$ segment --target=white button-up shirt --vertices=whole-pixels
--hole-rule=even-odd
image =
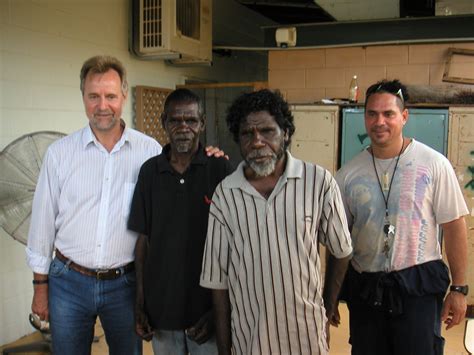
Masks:
[[[126,229],[131,199],[141,165],[149,158],[161,153],[161,147],[154,139],[132,129],[125,128],[121,138],[116,144],[110,153],[99,143],[89,126],[88,126],[52,144],[48,149],[43,162],[34,198],[31,222],[26,251],[28,264],[35,273],[47,274],[52,257],[53,250],[57,248],[66,256],[76,263],[89,268],[112,268],[121,266],[134,260],[134,248],[137,234]]]

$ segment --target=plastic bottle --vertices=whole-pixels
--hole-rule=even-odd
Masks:
[[[358,76],[354,75],[351,81],[349,91],[349,100],[351,103],[355,103],[358,101],[359,93],[359,87],[357,81],[357,77]]]

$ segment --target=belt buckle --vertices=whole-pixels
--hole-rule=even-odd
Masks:
[[[108,274],[109,270],[107,269],[97,269],[96,272],[96,278],[97,280],[101,280],[103,279],[101,275],[105,275],[104,276]]]

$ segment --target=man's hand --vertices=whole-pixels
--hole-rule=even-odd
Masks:
[[[214,332],[214,325],[213,312],[209,311],[202,316],[195,325],[185,330],[188,337],[195,342],[199,344],[203,344],[211,337]]]
[[[329,312],[326,313],[328,320],[326,324],[326,338],[328,349],[330,348],[330,325],[332,325],[336,327],[338,327],[340,323],[340,316],[338,308],[339,304],[339,302],[337,302],[333,310]]]
[[[446,325],[446,330],[447,330],[458,324],[462,322],[465,316],[466,311],[467,307],[466,298],[461,292],[456,292],[450,291],[445,299],[441,315],[441,319]]]
[[[32,313],[37,314],[41,320],[49,321],[48,293],[48,284],[40,284],[38,285],[34,285],[34,293],[32,303]]]
[[[339,305],[339,302],[337,302],[333,310],[329,315],[328,313],[328,323],[331,325],[335,327],[338,327],[340,323],[340,314],[338,309]]]
[[[225,152],[220,149],[220,148],[212,146],[207,146],[205,149],[207,156],[213,156],[216,158],[224,157],[227,160],[229,160],[229,156],[225,154]]]
[[[149,324],[148,319],[142,307],[137,306],[135,309],[135,328],[137,335],[141,337],[142,339],[146,341],[150,341],[153,337],[154,332],[152,328]]]

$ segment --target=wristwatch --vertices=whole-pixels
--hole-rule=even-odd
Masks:
[[[453,285],[451,286],[450,287],[450,291],[458,292],[461,293],[466,296],[468,294],[469,290],[469,289],[468,285],[461,286]]]

